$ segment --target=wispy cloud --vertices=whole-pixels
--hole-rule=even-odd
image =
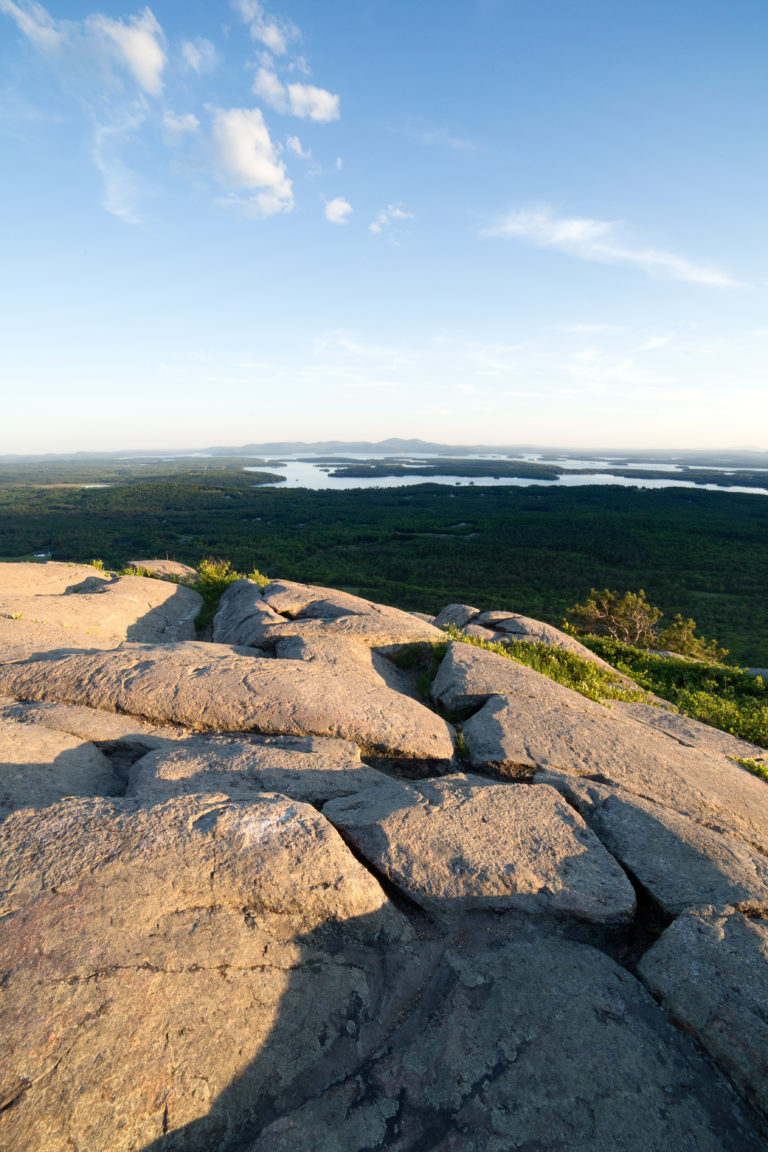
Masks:
[[[477,145],[471,141],[456,135],[446,128],[442,127],[422,127],[408,124],[404,130],[406,136],[415,142],[430,146],[441,147],[460,152],[472,152],[477,150]]]
[[[141,198],[140,181],[126,163],[122,155],[127,139],[140,128],[144,117],[142,108],[137,107],[136,111],[113,123],[97,125],[94,133],[93,148],[93,160],[103,180],[102,207],[109,213],[130,224],[140,224],[142,217],[138,205]]]
[[[389,205],[380,211],[375,218],[369,225],[369,230],[377,234],[379,234],[390,228],[395,221],[400,221],[408,219],[413,219],[413,213],[406,211],[400,203]]]
[[[299,30],[292,22],[271,17],[266,14],[265,5],[257,0],[233,0],[232,7],[248,26],[251,38],[262,44],[277,56],[286,54],[289,42],[299,37]]]
[[[86,23],[91,32],[106,44],[111,44],[117,57],[127,68],[141,88],[150,95],[159,96],[163,88],[162,72],[167,61],[163,31],[150,9],[146,7],[140,14],[129,18],[128,22],[114,20],[99,14],[88,17]]]
[[[323,123],[338,119],[340,115],[339,96],[316,86],[299,83],[283,84],[274,71],[267,67],[261,67],[256,74],[253,86],[253,92],[276,111]]]
[[[212,72],[218,65],[218,54],[214,45],[207,38],[197,36],[193,41],[186,40],[182,42],[181,49],[182,57],[189,68],[199,75]]]
[[[695,263],[667,251],[640,246],[623,238],[621,224],[584,218],[556,217],[546,205],[511,211],[486,231],[484,235],[526,240],[539,247],[555,249],[584,260],[612,265],[622,265],[639,269],[650,275],[659,275],[672,279],[710,286],[727,287],[735,286],[737,282],[727,274],[711,267]]]
[[[345,224],[349,216],[353,211],[352,207],[346,199],[342,197],[336,197],[326,203],[325,210],[325,218],[330,222],[336,224]]]
[[[159,97],[163,88],[163,71],[167,62],[164,32],[148,6],[126,20],[112,19],[99,13],[87,16],[82,22],[56,19],[40,4],[32,0],[0,0],[0,11],[11,17],[33,46],[43,54],[65,61],[69,55],[71,67],[81,69],[85,63],[109,75],[115,66],[128,72],[145,94]]]

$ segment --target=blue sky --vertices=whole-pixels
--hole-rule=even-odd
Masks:
[[[0,0],[0,133],[2,200],[0,367],[3,383],[0,453],[199,446],[285,439],[420,437],[445,442],[528,443],[584,446],[768,448],[768,256],[766,143],[768,8],[764,0],[295,0],[158,0],[146,7],[107,2]]]

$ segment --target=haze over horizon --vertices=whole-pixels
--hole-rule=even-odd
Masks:
[[[445,444],[566,445],[572,448],[768,450],[768,281],[763,203],[768,171],[762,140],[768,80],[764,63],[768,10],[761,0],[629,6],[603,0],[535,5],[499,0],[409,4],[239,0],[215,5],[156,0],[147,7],[105,0],[0,0],[0,149],[8,179],[3,186],[3,414],[0,453],[197,449],[248,442],[416,438]]]

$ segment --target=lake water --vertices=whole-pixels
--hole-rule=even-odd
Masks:
[[[337,465],[320,464],[307,457],[283,457],[280,463],[274,462],[258,466],[246,466],[245,471],[273,471],[286,476],[285,481],[269,486],[318,490],[340,490],[405,487],[419,484],[436,483],[454,486],[559,486],[610,485],[643,488],[690,488],[737,493],[768,495],[768,487],[724,486],[715,484],[697,484],[684,478],[685,470],[678,465],[654,462],[646,464],[632,463],[628,465],[611,464],[610,467],[661,469],[680,474],[680,479],[641,479],[604,472],[587,475],[562,475],[554,480],[507,477],[420,476],[334,477],[328,475],[328,469]],[[564,468],[606,467],[606,461],[571,458],[553,459],[530,455],[520,458],[532,462],[557,465]],[[398,462],[406,466],[416,466],[420,461],[447,460],[444,456],[424,454],[418,457],[397,457]],[[350,453],[343,456],[349,461],[384,460],[393,458],[391,454],[373,454],[357,455]],[[468,454],[462,459],[495,460],[509,460],[503,456],[477,456]],[[713,469],[713,471],[738,471],[736,468]]]

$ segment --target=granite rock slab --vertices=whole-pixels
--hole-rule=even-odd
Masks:
[[[556,702],[521,697],[498,696],[492,698],[462,726],[473,768],[506,776],[534,777],[539,769],[554,769],[648,799],[707,827],[736,838],[761,852],[768,852],[768,791],[764,782],[726,758],[704,754],[604,706],[594,705],[588,710],[562,706]]]
[[[255,657],[246,649],[195,642],[162,646],[125,645],[118,650],[53,654],[33,660],[0,664],[0,692],[23,699],[72,704],[129,714],[150,723],[179,725],[198,731],[255,732],[268,735],[319,735],[352,740],[369,755],[405,760],[450,761],[453,754],[453,734],[445,721],[424,706],[378,682],[364,680],[353,673],[329,675],[323,666],[311,662]]]
[[[747,915],[729,906],[705,906],[693,908],[676,920],[642,959],[638,968],[642,979],[673,1017],[692,1035],[733,1078],[751,1104],[768,1117],[768,921],[758,913]]]
[[[0,971],[3,983],[0,1035],[0,1147],[51,1152],[134,1152],[152,1145],[210,1152],[233,1147],[247,1130],[259,1127],[354,1071],[392,1032],[423,978],[425,961],[413,956],[410,926],[389,904],[374,878],[352,857],[332,827],[314,809],[275,796],[243,804],[220,797],[198,795],[143,809],[131,801],[68,800],[41,813],[16,812],[3,824],[0,887],[5,889],[5,914],[0,921]]]
[[[126,795],[146,803],[156,803],[177,795],[205,792],[224,794],[235,799],[257,797],[264,792],[280,793],[298,801],[317,804],[379,785],[388,779],[378,770],[363,763],[357,745],[348,741],[311,736],[276,736],[272,737],[254,737],[247,743],[233,741],[219,744],[203,744],[193,740],[184,745],[149,753],[131,765]]]
[[[538,771],[534,780],[557,788],[582,815],[604,845],[643,887],[666,917],[673,918],[695,904],[756,902],[768,908],[768,857],[739,841],[623,789],[611,789],[587,779],[551,769]]]
[[[601,923],[630,921],[635,911],[635,895],[627,876],[583,821],[553,788],[495,784],[479,778],[459,774],[410,784],[393,782],[324,805],[323,813],[354,844],[357,851],[411,899],[432,913],[458,915],[474,909],[513,910],[542,915],[564,915]]]

